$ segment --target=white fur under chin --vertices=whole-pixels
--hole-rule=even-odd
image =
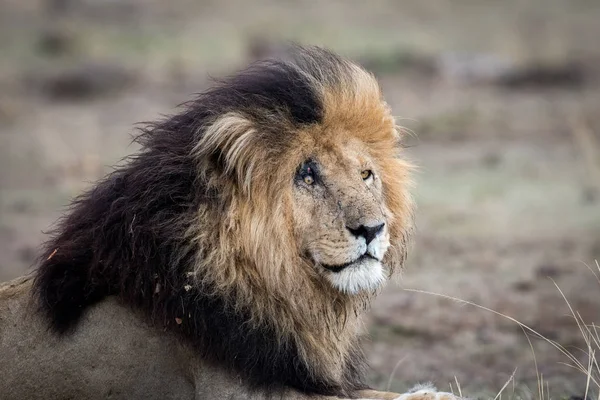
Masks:
[[[334,287],[342,292],[350,294],[356,294],[362,291],[373,291],[379,288],[385,281],[385,275],[382,263],[374,259],[366,259],[347,267],[341,271],[337,272],[327,272],[326,277]]]

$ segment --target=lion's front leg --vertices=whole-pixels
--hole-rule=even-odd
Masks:
[[[406,393],[402,394],[387,392],[382,392],[371,390],[364,390],[357,393],[361,398],[383,400],[461,400],[462,398],[451,393],[445,392],[439,392],[436,388],[431,385],[418,385]]]

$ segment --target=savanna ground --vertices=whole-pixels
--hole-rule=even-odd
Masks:
[[[514,372],[514,378],[501,395],[505,397],[539,398],[538,382],[532,349],[520,326],[511,321],[475,307],[431,295],[403,290],[407,288],[442,293],[485,306],[514,318],[567,347],[587,365],[582,336],[552,278],[587,323],[599,322],[600,284],[589,269],[600,256],[600,179],[598,163],[600,120],[600,3],[592,0],[466,1],[395,2],[391,0],[314,2],[262,0],[253,2],[205,0],[54,1],[55,11],[36,0],[2,0],[0,8],[0,280],[9,280],[28,270],[47,229],[73,197],[136,147],[130,143],[135,122],[155,119],[209,84],[208,75],[219,76],[235,70],[253,57],[278,51],[277,42],[287,39],[328,46],[371,67],[379,77],[388,100],[402,124],[416,133],[407,139],[407,155],[419,165],[415,191],[418,207],[415,243],[402,280],[386,288],[369,314],[367,351],[373,368],[370,381],[379,388],[400,391],[417,382],[431,380],[440,388],[457,390],[456,380],[468,396],[494,396]],[[543,375],[545,399],[584,395],[587,376],[563,364],[569,360],[546,342],[531,337],[539,371]]]

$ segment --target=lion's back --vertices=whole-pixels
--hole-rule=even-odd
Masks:
[[[60,337],[49,330],[47,322],[37,311],[31,295],[31,277],[23,277],[0,286],[0,381],[0,398],[20,399],[81,398],[92,399],[99,398],[136,398],[179,399],[194,398],[193,378],[189,376],[190,358],[173,337],[151,328],[140,318],[113,298],[109,298],[90,308],[76,331],[66,336]]]

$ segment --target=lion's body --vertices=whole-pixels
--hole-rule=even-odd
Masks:
[[[412,203],[409,193],[411,166],[401,157],[401,134],[373,76],[351,62],[320,48],[295,49],[290,60],[275,60],[257,64],[220,83],[186,105],[181,113],[145,127],[140,135],[141,151],[74,201],[43,250],[34,279],[1,289],[0,398],[193,398],[262,398],[269,395],[300,399],[309,396],[361,397],[367,387],[364,380],[365,358],[359,346],[361,316],[384,282],[402,267],[412,226]]]
[[[80,323],[79,329],[66,340],[48,330],[47,321],[35,310],[31,295],[32,277],[24,277],[0,285],[0,398],[14,400],[94,400],[98,399],[125,400],[139,399],[150,400],[194,400],[205,399],[258,400],[270,398],[270,394],[247,386],[236,376],[216,366],[205,363],[187,346],[175,337],[151,326],[141,317],[114,297],[110,297],[91,307]],[[316,400],[330,398],[325,396],[309,396],[293,390],[280,393],[281,398],[292,400]],[[375,398],[388,399],[397,397],[392,394],[379,393]]]

